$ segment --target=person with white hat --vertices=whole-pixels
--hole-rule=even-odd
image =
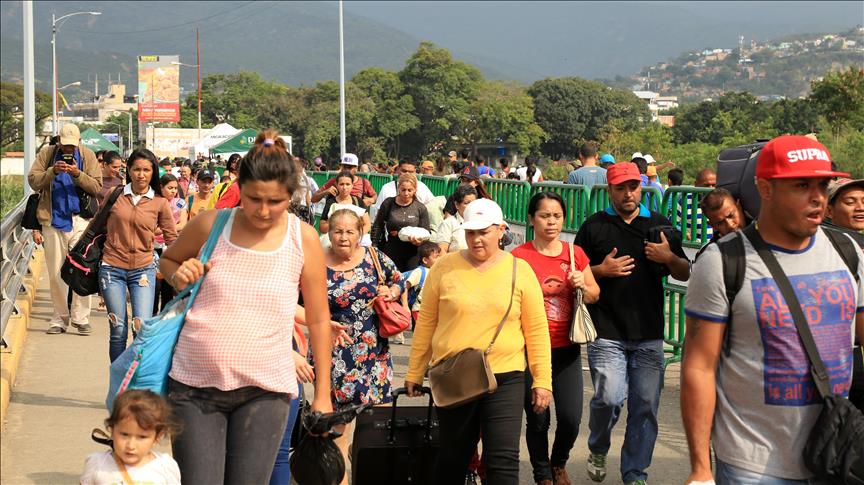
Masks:
[[[350,153],[345,153],[340,160],[341,167],[340,171],[347,171],[351,173],[354,179],[354,185],[351,192],[351,196],[361,197],[366,207],[372,206],[375,202],[377,197],[377,193],[367,179],[357,176],[359,161],[357,155]],[[338,196],[338,190],[336,187],[336,179],[332,178],[325,182],[322,187],[311,196],[311,203],[317,203],[328,195]]]
[[[437,459],[435,484],[462,484],[482,430],[483,450],[487,483],[514,485],[519,484],[519,444],[522,425],[526,362],[533,378],[531,398],[535,413],[547,410],[552,394],[551,344],[541,288],[530,264],[500,249],[499,242],[507,227],[500,207],[493,200],[477,199],[467,206],[462,217],[468,249],[443,255],[429,271],[423,290],[423,303],[415,330],[405,385],[410,395],[417,396],[428,367],[469,348],[489,349],[486,358],[497,382],[497,390],[465,404],[437,409],[440,435],[440,449]]]
[[[53,315],[49,323],[48,334],[65,333],[70,323],[81,334],[88,334],[92,331],[89,323],[90,309],[90,298],[72,294],[71,308],[67,304],[69,289],[60,276],[60,270],[69,250],[77,241],[86,229],[88,222],[83,216],[93,214],[89,202],[96,203],[96,196],[102,188],[102,171],[94,152],[82,144],[78,127],[70,122],[61,127],[57,144],[43,147],[39,152],[28,174],[28,184],[39,196],[37,218],[42,225],[43,243],[53,306]]]

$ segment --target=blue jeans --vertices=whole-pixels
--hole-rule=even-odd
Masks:
[[[294,426],[298,415],[299,403],[302,396],[292,400],[289,409],[288,420],[269,481],[269,485],[287,485],[291,484],[290,457],[291,443]]]
[[[621,472],[624,483],[647,478],[646,469],[650,466],[658,430],[657,416],[664,370],[663,340],[623,341],[599,339],[587,346],[589,367],[594,387],[594,394],[590,403],[588,447],[592,454],[607,454],[610,447],[611,433],[619,417],[625,398],[628,412],[625,436],[621,454]]]
[[[811,480],[798,480],[782,478],[758,473],[754,472],[730,465],[717,459],[715,478],[716,485],[805,485],[818,483]]]
[[[132,321],[138,325],[145,319],[152,316],[153,304],[155,295],[156,271],[155,263],[145,267],[128,270],[114,267],[103,263],[100,267],[100,287],[106,306],[110,325],[109,350],[109,357],[111,362],[121,355],[126,348],[130,320],[127,315],[127,289],[130,295],[132,311]]]

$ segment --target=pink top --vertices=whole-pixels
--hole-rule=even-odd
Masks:
[[[300,276],[304,259],[299,218],[289,214],[286,234],[282,245],[274,251],[257,251],[239,247],[229,241],[237,208],[233,210],[210,259],[213,264],[187,317],[176,346],[170,376],[177,381],[192,387],[214,387],[224,391],[253,386],[266,390],[290,394],[293,398],[298,395],[297,379],[292,354],[292,339]]]

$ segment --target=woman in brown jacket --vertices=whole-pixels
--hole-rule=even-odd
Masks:
[[[158,173],[158,161],[155,155],[147,149],[138,149],[131,154],[127,162],[127,184],[122,188],[123,192],[111,209],[107,224],[107,234],[100,271],[100,286],[106,305],[110,325],[109,356],[112,362],[125,350],[128,336],[128,321],[126,301],[128,291],[131,299],[133,332],[139,328],[142,320],[152,315],[155,290],[157,261],[154,260],[154,238],[157,227],[161,229],[166,245],[170,245],[177,237],[174,220],[167,200],[161,196],[161,188]]]

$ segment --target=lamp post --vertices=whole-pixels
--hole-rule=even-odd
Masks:
[[[184,67],[188,67],[197,68],[198,75],[197,80],[197,94],[198,98],[197,115],[197,129],[198,131],[197,136],[200,141],[201,137],[201,128],[202,124],[201,105],[201,95],[200,72],[200,64],[187,64],[179,62],[173,61],[170,64]]]
[[[119,146],[121,155],[121,157],[124,151],[123,143],[122,130],[122,126],[116,123],[109,122],[105,122],[102,124],[107,125],[117,126],[118,130]]]
[[[84,11],[80,12],[76,12],[64,15],[58,18],[52,13],[52,38],[51,42],[52,46],[52,98],[53,102],[52,109],[52,134],[56,136],[59,132],[58,121],[58,111],[57,107],[58,87],[57,61],[56,56],[56,38],[57,32],[62,24],[62,21],[76,15],[101,15],[101,12],[89,11]]]

